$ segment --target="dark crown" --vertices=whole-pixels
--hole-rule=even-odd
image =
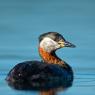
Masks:
[[[65,42],[65,40],[62,35],[56,32],[46,32],[48,33],[41,34],[39,38],[39,42],[40,42],[46,37],[48,37],[57,42],[61,40],[64,40]]]

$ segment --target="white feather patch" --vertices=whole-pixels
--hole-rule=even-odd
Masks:
[[[55,41],[48,37],[45,37],[40,43],[40,47],[47,51],[48,52],[50,52],[59,48],[60,48],[60,45]]]

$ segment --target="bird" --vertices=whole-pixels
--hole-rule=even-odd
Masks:
[[[8,85],[15,89],[21,90],[30,89],[46,89],[50,88],[57,87],[60,85],[68,86],[72,84],[73,80],[73,71],[70,65],[69,65],[63,60],[56,55],[56,50],[61,49],[59,48],[69,47],[73,48],[76,47],[75,45],[71,43],[66,40],[65,39],[60,33],[56,32],[48,32],[41,34],[39,37],[39,43],[38,48],[39,54],[41,57],[41,61],[35,60],[31,61],[27,61],[19,63],[12,68],[9,72],[6,77],[6,82],[7,80]]]

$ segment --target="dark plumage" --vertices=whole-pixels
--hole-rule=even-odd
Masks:
[[[59,85],[64,86],[62,87],[67,87],[71,85],[73,80],[73,73],[70,67],[69,67],[67,71],[65,67],[64,70],[62,67],[56,64],[57,65],[53,64],[48,64],[43,62],[35,61],[25,61],[27,62],[20,63],[15,66],[9,73],[6,79],[9,85],[14,88],[17,89],[21,89],[23,90],[28,89],[26,90],[33,89],[37,90],[40,89],[46,89],[51,88],[55,87],[53,88],[59,87]]]
[[[41,35],[40,34],[39,41],[42,44],[39,47],[39,52],[42,58],[42,61],[28,61],[17,64],[8,74],[6,78],[6,80],[10,86],[16,89],[20,89],[24,90],[35,89],[33,90],[43,89],[56,88],[60,86],[65,87],[67,87],[71,85],[73,80],[73,73],[72,69],[66,62],[61,60],[55,53],[56,49],[60,48],[65,47],[65,43],[66,41],[62,36],[61,34],[54,32],[47,32],[49,33],[45,33]],[[69,42],[66,46],[74,46],[74,45],[70,43],[69,45]],[[47,51],[47,47],[51,47],[50,48],[49,52]],[[58,45],[57,47],[55,46]],[[46,38],[48,39],[45,39]]]
[[[48,37],[52,39],[57,42],[61,40],[64,40],[65,42],[65,38],[62,38],[64,37],[60,34],[56,32],[48,32],[46,33],[45,33],[39,36],[39,42],[40,42],[46,37]]]

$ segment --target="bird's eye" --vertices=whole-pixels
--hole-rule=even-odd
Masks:
[[[55,39],[56,42],[58,42],[63,39],[59,36],[56,36]]]

